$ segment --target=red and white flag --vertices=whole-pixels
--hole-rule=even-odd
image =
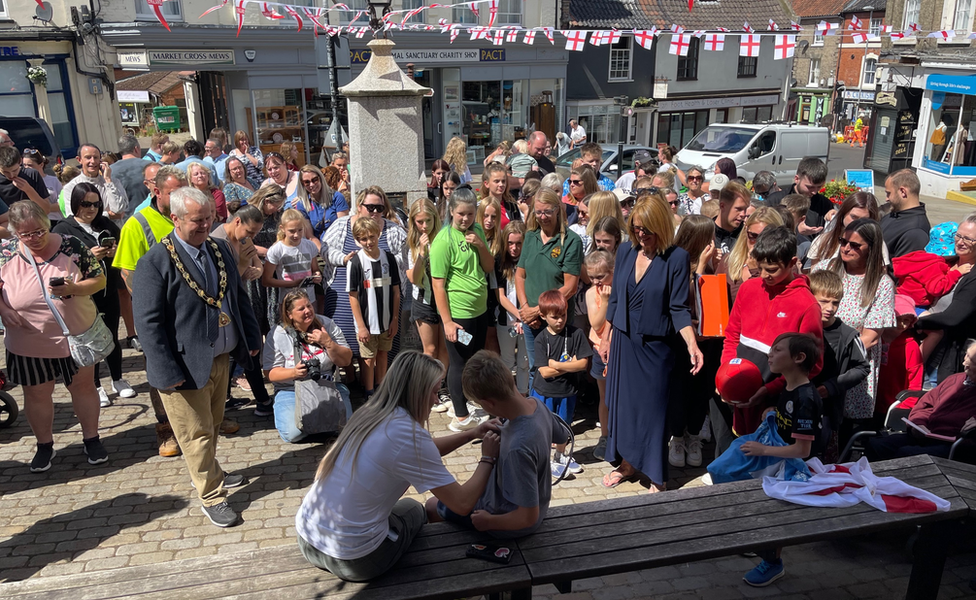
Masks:
[[[705,35],[706,31],[704,30],[696,30],[691,34],[696,38],[701,38]]]
[[[744,22],[743,28],[743,32],[744,31],[751,34],[755,32],[754,28],[750,26],[749,22]]]
[[[235,0],[235,12],[237,23],[237,32],[236,36],[239,36],[241,30],[243,25],[246,7],[246,0]]]
[[[534,45],[535,38],[536,34],[536,30],[527,30],[524,35],[523,40],[523,44],[528,45]]]
[[[906,37],[906,33],[904,32],[891,32],[890,35],[891,39],[902,39]]]
[[[468,6],[470,10],[476,18],[479,18],[479,12],[477,7],[478,7],[479,2],[470,2],[469,1]]]
[[[586,41],[588,33],[587,31],[577,30],[562,30],[561,32],[566,38],[566,42],[565,49],[569,51],[583,51]]]
[[[171,31],[168,23],[162,13],[161,8],[164,0],[147,0],[147,4],[152,7],[154,13],[157,19],[164,27],[167,31]]]
[[[791,21],[790,24],[791,29],[795,31],[799,31],[803,30],[803,27],[798,23],[794,21]]]
[[[729,29],[722,27],[717,27],[716,30],[720,32],[727,33],[731,32],[730,31]]]
[[[773,20],[775,19],[770,18],[767,30],[772,31],[776,31],[780,30],[778,24]]]
[[[294,18],[297,24],[297,32],[301,32],[303,28],[303,21],[298,12],[293,9],[290,5],[284,5],[285,10],[290,16]]]
[[[507,32],[505,41],[509,43],[513,43],[517,41],[519,31],[520,31],[522,27],[515,26],[509,27]]]
[[[553,45],[555,45],[554,36],[554,28],[548,27],[543,27],[542,30],[544,34],[548,40]]]
[[[646,50],[651,50],[652,48],[654,38],[656,34],[656,27],[651,30],[639,30],[634,32],[634,38],[640,46]]]
[[[438,20],[438,24],[440,27],[440,33],[447,33],[450,29],[448,20],[446,18],[442,18]]]
[[[461,30],[459,29],[461,28],[453,28],[451,29],[450,30],[450,43],[453,44]]]
[[[944,42],[955,37],[955,33],[954,30],[943,30],[930,33],[925,37],[929,38],[942,38]]]
[[[363,38],[365,34],[369,29],[369,27],[359,27],[355,35],[356,38],[359,39]]]
[[[838,28],[838,24],[824,21],[822,21],[817,24],[817,33],[820,35],[829,35]]]
[[[848,28],[850,30],[856,31],[861,30],[862,26],[862,22],[855,14],[851,19],[849,23]]]
[[[857,32],[852,33],[852,42],[856,44],[862,44],[866,42],[868,37],[866,33],[859,31],[855,31]]]
[[[302,10],[306,18],[308,18],[313,24],[313,32],[316,37],[318,36],[318,29],[325,29],[322,23],[318,20],[318,16],[312,8],[308,7],[302,7]]]
[[[725,34],[706,34],[704,42],[704,47],[706,51],[723,51],[725,44]]]
[[[892,25],[882,25],[879,30],[879,34],[890,34],[892,30]]]
[[[862,457],[857,463],[823,465],[819,459],[814,458],[805,462],[813,475],[808,481],[787,481],[768,476],[764,477],[762,487],[766,495],[772,498],[806,506],[846,508],[863,503],[883,512],[894,513],[927,513],[948,511],[951,506],[950,502],[929,492],[910,485],[894,477],[879,477],[874,475],[867,458]]]
[[[493,37],[491,38],[492,44],[498,46],[503,45],[505,35],[505,31],[501,29],[497,29],[494,33]]]
[[[497,15],[498,11],[498,0],[490,0],[489,9],[489,19],[488,28],[493,27],[496,20]]]
[[[209,14],[226,6],[229,0],[222,0],[220,4],[214,6],[208,9],[201,14],[200,17],[201,18]],[[40,5],[43,0],[37,0]],[[149,3],[150,5],[153,3]]]
[[[796,43],[796,35],[775,35],[774,54],[774,60],[784,60],[793,57],[794,55]]]
[[[609,36],[609,31],[596,31],[591,34],[590,38],[589,43],[594,46],[601,46],[607,43]]]
[[[976,32],[971,32],[967,37],[967,39],[976,39]]]
[[[759,57],[760,49],[761,36],[751,34],[749,35],[739,35],[740,39],[739,56],[748,57]]]
[[[261,11],[263,16],[270,20],[276,20],[284,18],[284,17],[272,8],[268,2],[261,2]]]
[[[470,34],[470,40],[472,41],[482,39],[488,39],[489,31],[486,27],[479,26],[473,27],[468,30]]]
[[[676,24],[672,24],[670,28],[671,33],[678,34],[680,34],[684,32],[684,28]]]
[[[681,34],[672,34],[669,49],[669,54],[681,56],[687,56],[690,47],[691,39],[691,35]]]
[[[621,31],[614,29],[608,32],[607,43],[612,45],[618,43],[621,38]]]
[[[916,23],[910,23],[908,27],[911,32],[916,33],[920,32],[921,31],[919,25]]]

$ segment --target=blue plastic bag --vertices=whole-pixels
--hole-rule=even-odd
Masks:
[[[806,481],[811,475],[804,461],[795,458],[787,459],[769,456],[748,456],[742,452],[741,447],[745,442],[755,441],[766,446],[787,446],[778,433],[775,421],[776,413],[772,410],[754,433],[742,436],[733,441],[728,449],[707,467],[714,484],[745,480],[767,476],[780,477],[785,480]]]

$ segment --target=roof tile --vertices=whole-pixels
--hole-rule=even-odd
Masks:
[[[623,29],[634,28],[649,28],[653,26],[664,29],[675,23],[687,29],[715,29],[719,26],[737,30],[745,20],[758,30],[765,29],[769,19],[773,19],[782,27],[788,26],[791,16],[782,0],[696,0],[693,10],[689,12],[687,0],[570,0],[568,19],[573,27],[584,28],[618,27]],[[845,0],[841,0],[838,4],[842,5]]]

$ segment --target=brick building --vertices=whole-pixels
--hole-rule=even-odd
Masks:
[[[793,0],[792,5],[802,29],[797,36],[797,49],[794,59],[793,74],[796,84],[788,117],[802,123],[831,125],[831,109],[840,39],[838,35],[825,36],[818,34],[816,26],[821,20],[836,24],[840,28],[840,15],[847,0]]]

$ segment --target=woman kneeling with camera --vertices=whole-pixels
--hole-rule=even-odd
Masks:
[[[316,315],[307,294],[301,289],[286,294],[281,309],[281,322],[267,338],[264,354],[264,371],[275,388],[274,410],[275,425],[281,438],[287,442],[297,442],[310,433],[319,433],[300,430],[296,416],[296,381],[314,381],[323,385],[337,388],[344,406],[346,420],[352,413],[348,387],[334,380],[334,368],[351,365],[353,355],[339,327],[328,317]],[[338,431],[340,423],[332,431]]]

